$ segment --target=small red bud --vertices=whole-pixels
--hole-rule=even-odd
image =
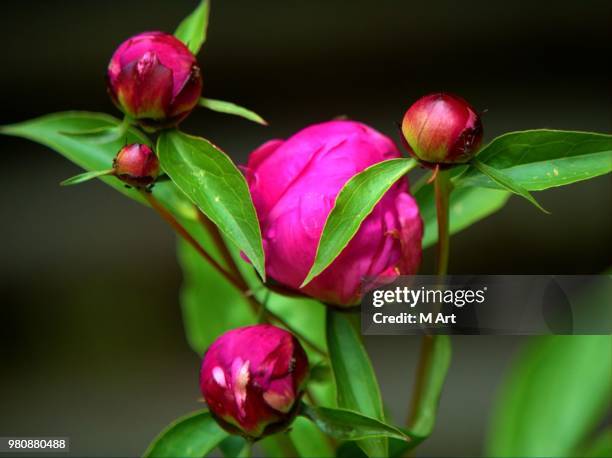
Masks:
[[[159,162],[154,152],[147,145],[141,144],[130,144],[123,147],[117,154],[113,162],[113,171],[115,176],[127,184],[139,188],[150,186],[155,181],[158,176],[160,171]]]
[[[107,79],[109,93],[116,106],[127,115],[137,120],[142,126],[151,130],[174,126],[186,117],[197,104],[201,94],[202,78],[195,57],[183,43],[172,35],[161,32],[145,32],[130,38],[120,45],[113,55],[108,67]]]
[[[455,95],[447,93],[435,93],[423,97],[416,101],[407,111],[404,116],[401,127],[402,134],[410,154],[427,165],[463,163],[469,161],[477,151],[482,139],[483,129],[480,117],[471,105],[463,99]]]
[[[232,434],[238,434],[254,439],[286,429],[295,417],[309,369],[307,357],[298,340],[290,333],[274,326],[262,324],[235,329],[225,333],[212,344],[204,356],[200,376],[200,388],[210,410],[220,425]]]

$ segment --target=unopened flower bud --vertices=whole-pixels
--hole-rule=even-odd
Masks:
[[[113,162],[113,174],[128,185],[138,188],[147,187],[154,183],[160,172],[159,162],[155,154],[149,146],[142,144],[130,144],[123,147],[117,154]]]
[[[235,329],[227,332],[217,339],[210,347],[204,357],[200,375],[200,388],[210,410],[221,426],[231,433],[238,434],[255,439],[287,428],[295,416],[309,368],[306,354],[297,339],[290,333],[274,326],[262,324]]]
[[[300,288],[313,263],[323,228],[341,189],[351,178],[368,167],[385,160],[401,157],[397,148],[389,138],[364,124],[352,121],[331,121],[307,127],[286,140],[270,140],[251,153],[246,170],[247,179],[260,222],[266,259],[266,274],[281,284],[331,304],[350,306],[358,303],[370,284],[374,284],[380,280],[391,281],[399,275],[416,273],[421,259],[421,243],[423,227],[417,204],[409,193],[407,179],[401,179],[388,190],[361,225],[354,237],[335,260],[320,274],[304,287]]]
[[[455,95],[446,93],[436,93],[422,97],[407,110],[402,121],[401,130],[410,154],[427,165],[434,166],[438,164],[454,164],[467,162],[477,151],[482,140],[483,130],[480,116],[465,100]]]
[[[108,67],[108,89],[112,99],[119,109],[145,127],[152,129],[174,126],[186,117],[197,104],[201,94],[202,84],[202,77],[195,57],[183,43],[172,35],[160,32],[145,32],[123,42],[114,53]]]

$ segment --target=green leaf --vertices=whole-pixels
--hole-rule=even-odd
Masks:
[[[282,317],[292,328],[297,330],[300,334],[305,336],[310,341],[317,345],[318,348],[325,351],[326,347],[325,330],[325,306],[311,298],[303,297],[294,297],[290,298],[276,293],[269,293],[267,292],[262,295],[264,300],[267,293],[266,307],[275,314]],[[316,358],[321,358],[317,354]]]
[[[408,452],[412,450],[419,445],[422,441],[412,436],[409,432],[402,428],[400,428],[407,436],[411,437],[411,441],[407,442],[404,440],[400,440],[392,438],[389,439],[389,458],[404,458]],[[368,458],[359,447],[355,441],[347,441],[339,446],[336,453],[336,458]]]
[[[431,435],[434,427],[439,401],[450,363],[452,350],[449,336],[441,335],[424,337],[421,360],[422,365],[417,372],[418,378],[415,390],[419,395],[414,407],[414,413],[411,419],[409,429],[401,431],[412,440],[408,442],[394,440],[390,441],[389,457],[401,457],[418,445]],[[347,457],[351,456],[357,458],[359,455],[351,444],[346,444],[337,456]]]
[[[114,142],[123,139],[127,141],[126,136],[131,124],[131,119],[127,116],[124,117],[120,124],[110,127],[100,127],[89,129],[70,131],[61,131],[60,133],[64,135],[80,137],[88,139],[92,142],[101,144]],[[135,130],[137,129],[133,128],[131,129]]]
[[[100,135],[114,130],[117,126],[106,126],[102,127],[99,127],[77,131],[60,131],[59,133],[63,135],[71,136],[84,137],[96,137]]]
[[[393,184],[409,171],[417,165],[415,160],[403,158],[397,158],[384,161],[371,166],[351,178],[343,187],[337,197],[334,205],[325,223],[318,246],[314,263],[301,286],[303,287],[327,268],[348,244],[358,230],[362,222],[372,211],[376,205]]]
[[[541,206],[531,194],[524,188],[502,172],[481,162],[477,158],[472,161],[473,168],[475,168],[505,189],[528,200],[531,203],[543,212],[548,214],[549,212]]]
[[[263,449],[265,457],[272,458],[277,458],[298,457],[299,453],[288,433],[278,433],[265,437],[257,443]]]
[[[210,220],[216,224],[224,235],[246,254],[260,275],[265,279],[264,255],[259,224],[247,184],[243,176],[228,156],[205,139],[187,135],[175,130],[162,131],[159,137],[157,151],[161,167],[172,180],[200,209]]]
[[[125,139],[102,144],[72,135],[67,135],[61,132],[85,131],[119,126],[121,121],[109,115],[99,113],[83,112],[62,112],[48,115],[16,124],[0,127],[0,133],[25,138],[42,144],[58,152],[71,161],[88,171],[105,170],[112,166],[112,161],[116,154],[126,143],[141,143],[150,144],[148,138],[135,129],[129,129]],[[120,192],[144,204],[144,200],[138,191],[125,188],[124,183],[114,177],[101,177],[102,181],[110,185]],[[163,188],[167,188],[168,184],[164,184]]]
[[[297,417],[291,426],[289,436],[295,445],[300,457],[307,458],[318,458],[333,457],[335,454],[329,439],[315,424],[302,417]]]
[[[594,439],[589,444],[584,447],[576,454],[574,456],[582,458],[608,458],[612,456],[612,428],[609,428]]]
[[[182,306],[187,338],[193,349],[201,355],[216,336],[231,328],[255,322],[254,314],[246,307],[242,295],[238,292],[191,248],[181,240],[178,251],[185,273],[185,282],[182,291]],[[81,131],[118,126],[122,121],[104,114],[85,112],[65,112],[45,116],[21,123],[0,128],[1,133],[23,137],[47,146],[83,168],[95,171],[108,168],[117,152],[124,144],[124,140],[106,144],[95,143],[79,137],[62,134],[63,131]],[[171,180],[156,183],[153,194],[181,223],[188,231],[217,261],[224,265],[223,260],[201,225],[194,205]],[[127,189],[121,181],[111,176],[104,176],[100,179],[128,197],[147,205],[140,192],[133,189]],[[134,129],[129,129],[127,142],[150,143],[145,135]],[[216,304],[224,304],[224,307],[212,307]]]
[[[200,98],[199,105],[210,110],[222,113],[229,114],[245,118],[245,119],[264,125],[268,125],[267,121],[265,120],[259,115],[253,111],[230,102],[215,99],[205,98]]]
[[[385,420],[382,398],[375,374],[368,356],[359,337],[346,317],[340,312],[328,310],[326,328],[328,349],[336,385],[338,406],[347,409],[358,412],[364,415],[381,421]],[[376,438],[360,442],[360,447],[370,456],[387,456],[388,450],[388,444],[386,438]]]
[[[253,294],[260,303],[265,303],[267,309],[284,319],[294,329],[325,351],[327,347],[325,331],[326,314],[326,307],[314,299],[303,295],[289,296],[278,293],[264,284],[249,264],[244,261],[235,247],[229,246],[230,250],[238,268]],[[309,347],[304,345],[306,350],[309,354],[309,358],[312,364],[320,356],[309,351]]]
[[[439,401],[450,363],[452,351],[450,337],[445,335],[424,336],[421,360],[422,365],[417,372],[419,377],[414,391],[420,394],[416,402],[414,414],[411,419],[409,430],[403,430],[403,433],[411,438],[410,442],[390,440],[389,457],[403,457],[409,451],[416,447],[432,433],[435,422]],[[351,445],[347,444],[338,456],[355,458],[359,456]]]
[[[516,183],[529,191],[537,191],[564,185],[591,178],[608,173],[612,170],[612,135],[594,133],[551,130],[530,130],[526,131],[508,133],[498,137],[481,150],[477,157],[481,162],[502,172]],[[497,189],[501,185],[479,171],[471,169],[457,181],[456,185],[467,186],[483,186]]]
[[[301,414],[311,420],[325,433],[339,440],[358,440],[372,438],[389,437],[408,441],[411,439],[403,433],[400,429],[378,420],[347,409],[335,409],[323,407],[314,407],[303,404]],[[377,456],[387,456],[386,455],[375,455]]]
[[[415,406],[415,413],[409,426],[410,434],[423,439],[430,435],[434,426],[440,397],[451,360],[452,350],[450,337],[446,335],[436,335],[434,336],[424,336],[421,361],[423,366],[419,368],[419,378],[415,391],[420,393]]]
[[[64,180],[59,184],[62,186],[67,186],[79,184],[90,180],[99,177],[109,175],[113,173],[113,168],[108,170],[85,172]]]
[[[174,36],[186,44],[190,51],[196,56],[205,41],[208,25],[210,6],[210,0],[201,0],[197,8],[189,15],[183,19],[175,31]]]
[[[356,442],[352,441],[345,441],[337,448],[336,453],[336,458],[367,458],[367,456],[359,447]],[[405,444],[405,441],[400,441],[404,444]],[[389,456],[391,456],[391,449]]]
[[[219,443],[219,448],[225,458],[245,458],[249,457],[250,448],[250,444],[243,438],[239,436],[235,435],[231,435]]]
[[[491,431],[489,436],[487,456],[569,456],[587,437],[605,415],[610,404],[612,389],[612,335],[576,335],[572,336],[550,336],[531,339],[530,343],[513,364],[499,394],[494,412]]]
[[[325,362],[320,362],[314,365],[311,365],[309,375],[309,381],[320,381],[328,379],[331,375],[331,369]]]
[[[301,342],[308,355],[310,363],[315,366],[327,360],[319,351],[314,351],[308,343],[311,343],[327,354],[327,348],[325,331],[326,313],[326,307],[314,299],[304,296],[289,296],[275,292],[263,283],[250,264],[244,261],[240,255],[240,251],[231,244],[227,244],[237,267],[253,295],[260,303],[265,304],[267,309],[283,319],[296,332],[296,336]],[[329,406],[335,406],[335,389],[332,378],[328,376],[320,380],[310,380],[309,389],[319,403]],[[303,338],[309,339],[307,343]]]
[[[494,213],[503,207],[511,195],[507,191],[492,189],[472,187],[454,189],[450,197],[450,233],[453,234],[462,231],[478,221]],[[415,195],[424,223],[424,234],[422,244],[424,249],[435,244],[437,240],[437,222],[434,191],[432,186],[423,186]]]
[[[208,411],[200,411],[179,419],[171,424],[152,442],[144,453],[143,458],[199,458],[203,457],[219,445],[219,443],[228,437],[228,433],[221,429]]]
[[[0,127],[0,133],[25,138],[46,146],[52,149],[79,166],[88,171],[94,171],[105,170],[112,166],[113,160],[118,151],[127,143],[141,143],[151,145],[150,140],[136,128],[129,128],[124,139],[102,144],[83,138],[62,133],[69,131],[83,131],[112,128],[120,125],[124,122],[107,114],[76,111],[51,114],[19,123]],[[192,204],[189,200],[171,181],[157,182],[154,191],[155,196],[183,225],[191,227],[199,220]],[[125,187],[124,183],[113,176],[101,176],[101,180],[123,194],[140,203],[148,205],[140,192],[134,189],[129,189]]]
[[[177,247],[180,264],[183,272],[183,283],[180,296],[186,335],[189,343],[196,353],[201,356],[214,340],[225,332],[235,328],[257,323],[257,318],[249,306],[242,293],[227,282],[219,272],[208,263],[185,241],[180,239]],[[207,241],[203,246],[208,252],[212,251],[212,241]]]

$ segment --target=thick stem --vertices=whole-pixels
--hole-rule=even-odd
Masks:
[[[425,385],[426,373],[427,368],[431,361],[432,350],[435,336],[431,335],[424,335],[422,339],[419,360],[415,379],[415,383],[408,420],[408,425],[409,431],[416,422],[418,418],[420,407]]]
[[[224,261],[227,267],[237,279],[240,279],[243,284],[245,289],[249,288],[243,280],[237,265],[234,259],[220,233],[216,225],[203,213],[198,210],[197,213],[200,222],[210,235],[213,241]]]
[[[282,452],[285,457],[289,458],[298,457],[299,454],[291,438],[290,437],[288,431],[283,433],[279,433],[273,436]]]
[[[230,283],[236,288],[243,293],[254,313],[258,316],[263,309],[263,317],[268,321],[274,321],[287,329],[295,335],[314,351],[325,357],[328,357],[327,353],[316,345],[316,344],[294,329],[283,319],[277,315],[263,307],[252,294],[240,273],[221,237],[212,223],[206,227],[208,227],[220,251],[231,259],[231,266],[234,276],[227,272],[216,260],[212,258],[176,219],[172,214],[167,211],[151,193],[142,190],[143,195],[148,202],[169,225],[185,240]]]
[[[180,223],[150,192],[142,191],[141,193],[154,210],[187,242],[210,264],[229,282],[237,288],[242,290],[240,282],[227,272],[216,260],[211,257]]]
[[[253,446],[253,442],[250,441],[249,440],[245,446],[245,448],[243,451],[240,455],[243,458],[252,458]]]
[[[257,316],[261,315],[264,321],[274,321],[287,329],[294,334],[315,352],[327,358],[327,353],[310,340],[290,326],[286,321],[266,308],[265,304],[261,304],[256,300],[242,276],[236,263],[219,232],[218,228],[202,213],[198,212],[199,218],[202,224],[211,236],[216,246],[228,267],[239,285],[239,289],[244,292],[246,297]]]
[[[447,274],[449,255],[449,206],[450,194],[452,190],[452,184],[450,180],[449,171],[445,170],[438,170],[434,183],[437,215],[438,231],[437,258],[438,263],[437,268],[437,274],[442,285],[443,279]],[[433,351],[435,340],[438,336],[434,335],[423,335],[420,356],[415,380],[415,384],[408,421],[409,428],[418,420],[420,405],[425,386],[427,369],[432,362]]]
[[[437,252],[438,266],[437,273],[440,277],[446,275],[448,266],[449,254],[449,201],[452,185],[450,181],[449,172],[440,170],[438,173],[434,183],[438,226],[438,237]]]
[[[237,283],[232,283],[241,291],[242,291],[249,305],[256,316],[259,316],[264,307],[256,300],[243,277],[234,259],[226,245],[217,227],[208,217],[198,210],[198,218],[211,237],[231,274]]]

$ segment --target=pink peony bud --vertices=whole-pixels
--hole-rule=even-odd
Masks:
[[[108,67],[108,90],[114,102],[125,114],[138,120],[144,126],[152,129],[172,126],[177,124],[189,114],[200,98],[202,86],[202,77],[195,57],[184,44],[172,35],[160,32],[145,32],[128,39],[120,45],[113,55]]]
[[[200,376],[200,388],[210,410],[222,427],[231,433],[254,438],[284,430],[291,422],[295,416],[302,389],[309,370],[307,357],[301,345],[293,335],[282,329],[269,325],[254,325],[231,330],[222,335],[210,346],[203,359]]]
[[[271,140],[254,151],[249,158],[246,174],[260,222],[266,258],[266,270],[270,277],[288,287],[298,289],[313,264],[318,243],[325,222],[343,185],[353,176],[368,167],[383,160],[400,157],[400,153],[389,138],[361,123],[350,121],[332,121],[308,127],[286,140]],[[328,303],[339,305],[355,305],[363,294],[362,280],[393,279],[399,274],[414,274],[420,263],[423,226],[416,203],[409,194],[407,180],[401,180],[390,188],[363,223],[353,239],[329,267],[300,291]]]
[[[429,165],[462,163],[468,161],[477,151],[482,140],[483,130],[480,117],[473,108],[463,99],[455,95],[444,93],[436,93],[422,97],[407,110],[402,121],[401,130],[408,147],[409,152],[419,160]]]
[[[156,179],[160,171],[159,162],[154,152],[147,145],[141,144],[131,144],[123,147],[117,154],[113,162],[113,169],[114,175],[129,185],[139,188],[151,185]]]

